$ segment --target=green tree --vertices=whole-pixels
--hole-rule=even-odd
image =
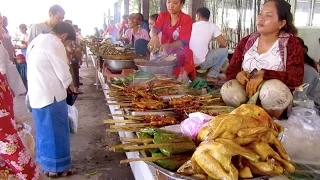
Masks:
[[[150,3],[149,7],[150,5],[149,15],[155,14],[159,14],[160,12],[160,0],[150,0],[149,3]]]
[[[160,0],[150,0],[149,3],[149,15],[156,14],[160,13]],[[139,8],[140,6],[140,0],[130,0],[130,5],[129,10],[130,14],[133,13],[141,12]]]
[[[129,11],[130,15],[131,13],[135,13],[140,12],[140,8],[139,10],[140,4],[140,0],[130,0],[129,3],[130,4],[129,7]]]

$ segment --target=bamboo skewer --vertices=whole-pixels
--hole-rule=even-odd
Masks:
[[[186,86],[180,85],[173,85],[169,86],[165,86],[157,87],[153,88],[153,90],[157,90],[162,89],[171,88],[178,87],[178,88],[182,87],[186,88]]]
[[[194,145],[194,142],[180,142],[178,143],[168,143],[156,144],[152,144],[137,146],[129,146],[123,148],[126,150],[139,150],[152,149],[166,146],[170,146],[185,145]]]
[[[132,103],[107,103],[105,104],[109,106],[112,105],[119,106],[128,107],[132,106]]]
[[[110,85],[113,87],[115,87],[120,89],[122,90],[126,89],[124,87],[113,84]]]
[[[115,129],[124,128],[122,129],[131,128],[138,128],[142,127],[141,128],[145,127],[149,127],[152,125],[149,123],[142,123],[140,124],[133,124],[119,125],[111,125],[110,127],[111,129]]]
[[[151,139],[145,139],[135,138],[131,138],[123,137],[119,139],[123,142],[128,142],[143,143],[153,143],[153,139],[149,138]]]
[[[190,156],[181,155],[179,156],[173,156],[167,157],[169,156],[161,157],[154,157],[138,158],[132,158],[124,160],[122,160],[121,159],[120,164],[124,164],[137,161],[151,161],[151,162],[159,160],[168,159],[184,158],[190,158]]]
[[[116,151],[118,149],[133,145],[137,145],[137,143],[135,142],[131,142],[127,143],[116,145],[109,147],[109,150],[112,151]]]
[[[200,106],[200,108],[205,109],[234,109],[232,107],[228,106]]]
[[[111,120],[108,119],[103,121],[105,125],[106,124],[110,124],[121,123],[132,124],[136,123],[140,123],[140,121],[134,120],[117,120],[109,119]]]
[[[132,129],[134,128],[130,129],[124,129],[118,128],[120,129],[106,129],[106,132],[114,133],[117,132],[136,132],[140,130],[142,128],[138,129],[139,128]]]
[[[108,114],[108,116],[118,117],[122,117],[133,120],[142,120],[145,118],[142,116],[134,116],[130,115],[118,114]]]

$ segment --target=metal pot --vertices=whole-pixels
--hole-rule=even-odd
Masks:
[[[153,75],[158,74],[165,74],[167,76],[172,76],[172,72],[175,65],[159,66],[151,66],[137,65],[139,70],[140,70]]]
[[[136,66],[134,61],[132,60],[114,60],[109,59],[105,60],[106,67],[113,73],[120,73],[124,70],[122,69],[136,69]]]

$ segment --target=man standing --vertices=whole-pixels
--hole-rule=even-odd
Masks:
[[[35,24],[31,26],[29,35],[28,42],[29,43],[40,34],[45,34],[50,33],[52,28],[58,23],[63,21],[65,13],[64,9],[59,5],[53,5],[49,10],[49,19],[43,23]]]
[[[194,61],[195,65],[200,67],[200,69],[210,69],[207,75],[207,81],[214,82],[220,80],[220,69],[227,59],[228,52],[227,48],[227,43],[225,39],[222,35],[221,30],[214,24],[209,22],[210,12],[207,8],[203,7],[197,10],[196,18],[196,22],[193,24],[191,37],[190,42],[190,48],[194,54]],[[219,48],[215,49],[209,51],[209,42],[214,39],[218,40]]]

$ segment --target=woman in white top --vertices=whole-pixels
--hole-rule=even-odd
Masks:
[[[12,61],[10,61],[10,57],[7,51],[4,46],[3,40],[4,36],[2,35],[0,35],[0,73],[2,73],[6,79],[8,83],[13,95],[20,95],[26,93],[26,89],[20,76],[18,71],[14,65]],[[2,28],[3,18],[0,12],[0,31],[4,32],[4,29]]]
[[[76,34],[72,25],[68,23],[62,22],[54,26],[51,33],[47,34],[41,34],[34,39],[28,47],[27,54],[27,62],[28,70],[27,74],[29,91],[28,90],[30,104],[34,118],[36,131],[36,157],[44,172],[50,177],[55,177],[72,175],[71,167],[70,144],[70,133],[68,117],[68,110],[66,101],[67,93],[66,89],[69,87],[72,81],[72,77],[69,71],[68,61],[65,47],[76,40]]]

